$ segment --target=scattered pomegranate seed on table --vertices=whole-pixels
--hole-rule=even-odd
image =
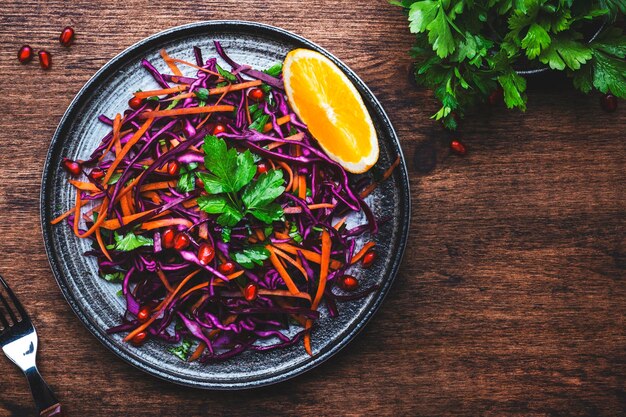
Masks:
[[[488,97],[488,103],[493,106],[497,104],[499,104],[503,102],[503,98],[504,96],[502,87],[498,86]]]
[[[80,175],[81,171],[81,167],[79,163],[68,158],[64,158],[62,162],[63,166],[67,172],[76,177],[76,176]]]
[[[340,287],[340,288],[346,291],[353,291],[357,289],[359,285],[358,281],[355,277],[348,275],[344,275],[339,279],[338,283]]]
[[[17,55],[18,59],[19,62],[24,64],[29,62],[32,60],[33,56],[33,49],[28,45],[23,45],[19,50]]]
[[[602,96],[600,101],[601,103],[602,108],[607,112],[612,112],[616,111],[618,105],[618,101],[616,96],[612,94],[609,93]]]
[[[253,301],[257,298],[258,294],[258,288],[256,284],[252,283],[250,283],[245,287],[244,292],[244,296],[247,301]]]
[[[68,47],[73,43],[75,32],[73,28],[68,26],[69,27],[64,28],[59,39],[62,46]]]
[[[459,155],[464,155],[468,152],[466,147],[461,141],[457,140],[452,140],[450,144],[450,149],[455,153]]]
[[[51,66],[52,61],[51,56],[49,52],[44,50],[42,50],[38,52],[40,66],[45,70],[49,69]]]

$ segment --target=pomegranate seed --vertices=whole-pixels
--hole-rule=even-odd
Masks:
[[[369,268],[373,264],[376,259],[377,256],[375,251],[371,250],[365,254],[363,258],[362,263],[365,268]]]
[[[179,251],[185,249],[190,243],[190,239],[186,234],[181,232],[181,233],[176,234],[175,238],[174,239],[174,248]]]
[[[225,275],[229,275],[233,273],[235,269],[235,266],[233,262],[227,261],[227,262],[220,264],[218,268],[219,272],[220,272]]]
[[[105,175],[105,173],[101,168],[97,167],[90,172],[91,177],[95,180],[98,180],[104,177]]]
[[[197,255],[199,262],[203,265],[208,265],[215,257],[215,252],[214,247],[207,243],[203,243],[199,246]]]
[[[196,187],[201,188],[205,187],[204,186],[204,184],[200,177],[196,177],[195,182]]]
[[[215,135],[216,135],[220,133],[224,133],[226,130],[225,126],[223,124],[219,123],[214,126],[212,134]]]
[[[68,47],[73,43],[74,35],[75,33],[73,28],[68,26],[68,27],[64,28],[61,34],[59,39],[61,44],[66,47]]]
[[[263,91],[259,88],[254,88],[249,91],[248,96],[249,99],[256,102],[260,102],[264,100],[265,99],[265,95]]]
[[[45,70],[49,69],[51,65],[51,57],[50,53],[44,50],[42,50],[38,52],[40,66]]]
[[[617,97],[612,94],[609,93],[602,96],[600,101],[601,103],[602,108],[607,112],[612,112],[616,111],[618,104],[618,102]]]
[[[267,172],[268,170],[267,164],[260,162],[261,163],[257,164],[257,174],[259,175]]]
[[[149,307],[144,307],[140,309],[137,315],[137,317],[140,323],[144,323],[150,318],[151,310]]]
[[[464,155],[467,153],[467,149],[465,145],[460,141],[456,140],[452,140],[450,144],[450,147],[453,152],[459,155]]]
[[[503,90],[499,85],[488,97],[488,103],[493,106],[494,106],[503,102]]]
[[[175,233],[174,229],[169,228],[163,232],[161,242],[162,240],[162,246],[167,249],[170,249],[174,247]]]
[[[80,175],[81,171],[81,167],[79,163],[68,158],[64,158],[62,162],[65,169],[65,170],[73,176],[77,176]]]
[[[253,301],[257,298],[258,294],[258,288],[256,284],[250,283],[245,287],[244,292],[244,298],[248,301]]]
[[[17,56],[20,63],[27,63],[31,61],[33,57],[33,49],[28,45],[23,45],[19,50]]]
[[[340,278],[339,283],[340,288],[341,288],[346,291],[353,291],[357,289],[359,285],[358,280],[354,277],[349,275],[345,275]]]
[[[176,176],[179,172],[180,168],[180,165],[178,161],[173,161],[169,162],[167,169],[168,174],[172,176]]]
[[[142,105],[143,104],[143,100],[140,98],[136,97],[132,97],[128,102],[129,107],[134,110],[135,110],[139,109]]]
[[[131,340],[132,344],[138,347],[142,345],[146,340],[148,335],[147,332],[143,331],[134,336]]]

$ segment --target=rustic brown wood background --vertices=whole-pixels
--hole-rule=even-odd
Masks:
[[[599,108],[597,96],[586,97],[574,92],[565,80],[541,78],[531,82],[527,114],[484,108],[464,123],[458,135],[471,147],[468,157],[450,156],[446,145],[452,136],[428,118],[437,109],[431,93],[412,85],[408,52],[412,42],[402,11],[384,1],[179,1],[121,1],[1,0],[0,5],[0,249],[0,272],[12,285],[34,318],[41,339],[39,359],[41,370],[65,405],[68,416],[327,416],[415,416],[438,415],[531,416],[624,415],[626,409],[626,257],[625,234],[626,102],[616,113],[606,114]],[[87,79],[109,59],[138,40],[172,26],[209,19],[241,19],[276,24],[319,43],[352,67],[367,83],[385,106],[400,136],[410,171],[413,200],[411,233],[404,264],[389,297],[370,325],[349,347],[322,366],[285,384],[243,392],[208,392],[176,386],[147,376],[118,359],[85,330],[66,304],[52,276],[43,248],[38,211],[41,172],[50,138],[68,103]],[[22,374],[6,360],[0,358],[0,416],[34,416],[30,393]],[[54,68],[46,73],[34,63],[24,66],[16,62],[16,50],[24,43],[51,50]],[[69,23],[79,33],[75,47],[62,50],[57,41],[61,29]]]

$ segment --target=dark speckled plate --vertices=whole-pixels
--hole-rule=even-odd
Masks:
[[[344,347],[362,329],[378,308],[389,289],[398,270],[405,246],[409,227],[410,205],[408,177],[404,160],[392,177],[368,199],[377,217],[387,219],[376,239],[380,256],[375,266],[368,270],[354,269],[364,288],[378,282],[379,290],[362,299],[340,304],[340,316],[331,320],[323,310],[319,325],[312,335],[314,356],[307,356],[301,344],[286,349],[267,352],[247,352],[226,362],[207,365],[183,362],[167,352],[165,344],[153,340],[139,349],[122,342],[122,335],[106,335],[106,329],[119,323],[124,310],[124,300],[115,294],[120,287],[98,278],[96,260],[81,255],[88,249],[89,242],[74,237],[67,225],[50,226],[50,220],[71,207],[75,197],[67,182],[66,174],[59,169],[61,158],[85,159],[107,131],[107,127],[96,119],[99,114],[113,115],[125,107],[130,94],[139,88],[146,90],[158,88],[148,73],[140,67],[140,60],[145,57],[164,70],[158,51],[165,47],[170,55],[193,61],[192,45],[200,46],[205,57],[216,56],[212,41],[217,38],[236,62],[263,69],[282,60],[291,49],[304,47],[319,51],[334,61],[348,76],[362,95],[376,125],[381,147],[379,166],[387,167],[401,151],[398,139],[386,114],[370,90],[346,65],[312,42],[281,29],[255,23],[232,21],[212,21],[177,27],[152,36],[132,46],[113,59],[95,74],[79,92],[65,113],[52,140],[44,168],[41,203],[42,225],[46,249],[54,275],[66,299],[85,326],[106,346],[127,362],[153,375],[177,383],[206,389],[241,389],[279,382],[304,372],[323,362]],[[363,221],[354,217],[352,223]]]

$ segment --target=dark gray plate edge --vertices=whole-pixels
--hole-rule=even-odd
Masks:
[[[321,364],[345,347],[366,325],[380,307],[398,273],[407,243],[411,214],[411,208],[409,178],[406,163],[397,134],[381,104],[364,82],[345,64],[322,47],[296,34],[274,26],[253,22],[230,20],[217,20],[192,23],[171,28],[143,39],[127,48],[102,66],[84,85],[76,94],[62,117],[52,138],[43,168],[40,201],[41,224],[44,244],[49,263],[56,281],[66,301],[85,327],[105,346],[120,358],[146,373],[170,382],[190,387],[217,390],[229,390],[253,388],[274,384],[297,376]],[[395,149],[401,159],[401,170],[400,174],[402,197],[398,203],[406,215],[406,223],[400,232],[399,244],[400,250],[394,254],[390,274],[376,294],[376,298],[360,321],[356,322],[344,337],[316,354],[308,361],[284,370],[280,373],[239,382],[212,381],[182,378],[160,369],[150,362],[120,349],[111,342],[108,335],[98,329],[89,316],[85,315],[75,298],[66,285],[52,250],[51,235],[51,214],[46,204],[46,194],[52,187],[47,184],[50,165],[54,158],[53,151],[59,141],[64,127],[84,93],[88,91],[98,79],[125,57],[148,44],[167,40],[168,36],[200,28],[226,28],[236,27],[259,30],[267,33],[289,38],[325,55],[341,68],[347,75],[367,101],[371,102],[383,120],[387,131],[392,138]]]

